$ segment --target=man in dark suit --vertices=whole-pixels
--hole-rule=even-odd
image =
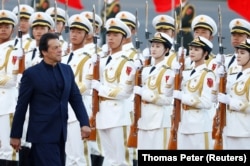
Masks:
[[[23,126],[26,112],[29,104],[29,119],[27,133],[27,142],[32,142],[30,157],[32,166],[65,166],[65,144],[67,132],[68,106],[68,102],[70,103],[75,113],[81,127],[81,134],[82,138],[86,138],[89,136],[90,132],[88,116],[79,90],[75,82],[74,75],[70,66],[60,63],[62,50],[61,49],[60,42],[57,35],[50,33],[46,33],[41,38],[39,46],[39,50],[43,59],[40,63],[25,70],[22,77],[16,109],[14,116],[10,137],[11,137],[10,143],[17,152],[20,149]]]

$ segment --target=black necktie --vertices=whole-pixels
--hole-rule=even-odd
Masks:
[[[15,41],[14,46],[16,46],[18,42],[18,39],[16,37]]]
[[[36,54],[37,48],[34,48],[32,55],[31,61],[32,60],[34,59]]]
[[[234,61],[236,57],[234,54],[230,61],[228,65],[228,68],[231,66]]]
[[[150,70],[149,74],[153,72],[154,71],[156,67],[154,65]]]
[[[191,77],[195,72],[195,69],[193,69],[190,74]]]
[[[73,54],[74,56],[73,52],[71,52],[68,59],[67,64],[70,64],[68,63],[72,60]]]
[[[113,57],[109,56],[106,62],[106,65],[108,65],[112,59],[112,58]]]
[[[237,79],[244,73],[241,72],[240,71],[237,75],[236,79]]]

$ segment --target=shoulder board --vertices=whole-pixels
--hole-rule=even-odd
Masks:
[[[163,68],[167,69],[171,69],[171,68],[165,65],[162,65]]]
[[[8,45],[9,48],[15,49],[16,48],[12,45]]]
[[[230,57],[234,55],[235,54],[227,54],[224,56],[229,57]]]
[[[211,70],[206,68],[202,69],[205,70],[207,72],[214,72]]]
[[[91,55],[89,53],[85,52],[83,52],[83,54],[88,56],[91,57]]]
[[[120,56],[128,61],[134,61],[132,60],[126,56],[124,55]]]
[[[32,41],[34,39],[31,38],[27,38],[28,41]]]
[[[231,72],[233,73],[229,73],[229,75],[235,75],[239,73],[236,72]]]
[[[188,71],[193,69],[191,68],[186,68],[188,69],[184,69],[184,71]]]
[[[129,48],[133,51],[136,52],[138,51],[134,48]]]

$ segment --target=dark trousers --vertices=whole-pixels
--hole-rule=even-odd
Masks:
[[[62,141],[59,143],[32,143],[31,151],[30,153],[31,165],[34,166],[65,166],[66,157],[65,150],[65,143],[66,142]]]

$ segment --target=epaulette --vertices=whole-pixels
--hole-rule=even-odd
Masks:
[[[205,70],[207,72],[212,72],[214,71],[207,68],[202,69]]]
[[[133,61],[133,60],[124,55],[120,56],[128,61]]]
[[[91,57],[91,55],[89,53],[85,52],[83,52],[83,54],[88,56]]]
[[[235,54],[227,54],[224,56],[229,57],[230,57],[234,55]]]
[[[188,68],[184,69],[184,71],[188,71],[193,69],[191,68]]]
[[[169,66],[163,65],[161,66],[166,69],[171,69]]]

